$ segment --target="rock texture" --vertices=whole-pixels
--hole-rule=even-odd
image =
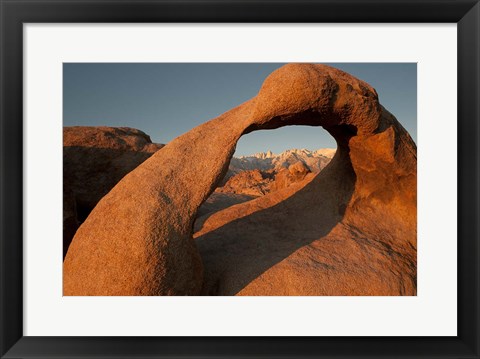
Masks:
[[[118,182],[122,178],[163,146],[162,144],[154,144],[148,135],[136,129],[129,128],[93,127],[76,126],[63,128],[63,137],[64,215],[63,236],[64,256],[73,237],[80,223],[82,223],[101,198],[111,190]]]
[[[271,184],[275,178],[275,173],[257,170],[249,170],[241,172],[229,178],[225,184],[215,190],[221,193],[226,193],[243,194],[251,196],[260,196],[269,192]]]
[[[291,184],[303,180],[307,174],[311,173],[310,168],[302,162],[298,161],[286,167],[280,167],[266,171],[261,171],[257,169],[239,172],[231,177],[222,185],[216,189],[214,193],[233,194],[241,194],[253,197],[261,196],[289,186]]]
[[[275,180],[272,184],[270,190],[271,192],[279,190],[287,187],[294,183],[301,181],[311,172],[309,168],[302,162],[299,161],[292,164],[287,168],[281,169],[275,176]]]
[[[291,64],[271,73],[255,98],[175,139],[123,178],[97,205],[76,233],[64,263],[64,295],[196,295],[200,294],[239,295],[416,295],[416,146],[408,134],[395,118],[379,104],[378,96],[372,87],[346,73],[324,65]],[[320,174],[276,192],[213,214],[195,235],[203,262],[192,236],[193,222],[199,208],[225,174],[239,136],[260,129],[272,129],[289,125],[323,126],[337,141],[338,149],[332,161]]]

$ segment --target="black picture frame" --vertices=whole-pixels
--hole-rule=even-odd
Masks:
[[[479,282],[479,165],[480,7],[479,0],[289,0],[255,1],[221,0],[97,0],[0,0],[1,22],[0,166],[1,170],[0,185],[1,264],[0,353],[2,358],[93,358],[108,357],[131,358],[150,357],[319,357],[384,357],[479,358]],[[376,23],[457,23],[458,31],[458,335],[454,337],[29,337],[23,336],[23,120],[23,23],[92,23],[181,22],[257,22],[278,23],[282,22],[309,23],[335,22]]]

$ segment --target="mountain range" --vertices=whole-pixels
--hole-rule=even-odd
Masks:
[[[247,170],[256,170],[265,171],[274,170],[278,171],[282,168],[287,168],[291,165],[297,162],[302,162],[311,172],[318,173],[325,167],[334,155],[336,150],[329,148],[325,148],[312,151],[305,149],[290,149],[278,154],[274,154],[272,151],[262,152],[247,156],[233,157],[230,163],[229,170],[227,177],[228,178],[234,175]]]

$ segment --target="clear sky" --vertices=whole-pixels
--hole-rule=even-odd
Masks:
[[[153,142],[167,143],[174,138],[240,104],[256,95],[266,77],[284,63],[148,63],[64,63],[63,68],[63,110],[64,126],[123,126],[137,128],[151,136]],[[328,65],[341,69],[370,84],[376,89],[381,103],[398,119],[416,142],[417,122],[417,67],[415,63],[329,63]],[[243,136],[238,143],[236,155],[245,155],[270,150],[276,153],[293,148],[306,148],[312,150],[328,147],[337,147],[333,139],[322,127],[289,126],[280,129],[259,131]]]

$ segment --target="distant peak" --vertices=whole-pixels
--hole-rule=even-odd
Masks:
[[[336,151],[336,149],[328,148],[323,148],[313,151],[304,148],[300,149],[293,148],[295,149],[290,149],[286,150],[279,154],[276,154],[269,150],[266,152],[261,152],[250,155],[244,156],[239,156],[238,159],[244,159],[253,158],[262,159],[279,158],[288,156],[293,155],[298,155],[312,157],[316,157],[321,156],[325,157],[332,158]]]

